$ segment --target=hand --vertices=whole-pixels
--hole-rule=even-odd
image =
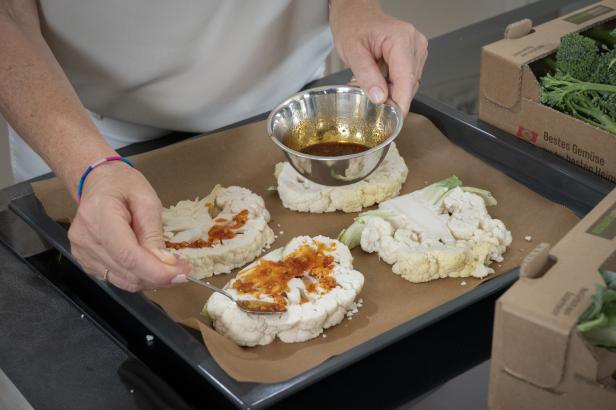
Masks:
[[[107,280],[120,288],[133,292],[148,288],[153,288],[167,286],[183,279],[182,275],[190,273],[191,265],[168,252],[164,249],[161,215],[162,205],[154,190],[142,174],[122,162],[115,162],[105,164],[94,169],[87,178],[76,216],[68,232],[72,253],[87,273],[102,279],[108,269]]]
[[[331,0],[330,21],[335,46],[339,56],[351,69],[357,81],[373,103],[384,103],[389,96],[407,114],[411,100],[415,96],[427,56],[427,39],[410,24],[382,13],[377,0]],[[388,83],[380,71],[377,62],[382,58],[388,64]]]

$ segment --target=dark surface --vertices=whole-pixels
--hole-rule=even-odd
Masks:
[[[191,385],[176,370],[178,360],[156,343],[148,347],[143,340],[128,341],[100,329],[86,318],[82,319],[80,311],[44,279],[3,247],[0,251],[0,365],[35,408],[130,408],[136,405],[117,374],[122,363],[137,364],[120,346],[127,347],[152,364],[153,369],[182,385],[183,391],[199,396],[195,402],[218,409],[214,394],[201,386]],[[310,408],[324,407],[391,408],[410,408],[417,398],[473,365],[487,359],[489,352],[494,294],[487,299],[452,316],[435,326],[424,329],[410,340],[399,342],[377,355],[372,356],[327,378],[279,404],[279,408],[292,407]],[[505,24],[530,16],[537,22],[554,17],[556,13],[579,7],[592,1],[578,2],[547,0],[432,41],[429,60],[422,85],[419,108],[426,113],[447,111],[453,107],[472,114],[476,103],[476,89],[479,46],[500,38]],[[0,212],[0,239],[24,256],[33,256],[28,260],[50,277],[69,274],[74,268],[57,261],[56,252],[39,253],[47,247],[23,222],[5,212]],[[568,165],[549,154],[535,152],[536,158],[542,158],[556,168],[564,169],[567,176],[577,179],[580,187],[590,187],[586,196],[580,199],[578,213],[582,213],[612,186],[602,180]],[[139,392],[164,392],[157,379],[143,367],[125,365],[124,381]],[[452,127],[447,133],[475,125],[479,134],[486,129],[482,124],[473,123],[473,116],[458,115],[459,124],[442,115],[441,128]],[[0,211],[11,198],[29,194],[29,187],[25,184],[0,192]],[[493,130],[497,143],[523,151],[532,147]],[[351,401],[328,403],[322,399],[342,390]],[[138,152],[168,143],[169,140],[130,147],[125,152]],[[562,193],[568,180],[552,194],[564,204],[567,198]],[[124,312],[108,312],[119,321],[125,320]],[[140,399],[139,405],[149,409],[153,404]],[[81,301],[74,295],[68,295],[78,307]],[[451,59],[456,58],[456,64],[440,64]],[[170,140],[180,140],[187,135],[177,135]],[[446,101],[446,107],[439,107],[439,99]],[[451,390],[443,392],[439,390],[435,394],[453,394]],[[476,404],[486,403],[483,396]],[[135,325],[127,321],[126,326]]]
[[[128,357],[127,353],[114,344],[75,307],[71,304],[42,276],[17,259],[6,247],[0,245],[0,367],[35,409],[81,409],[85,407],[91,409],[130,408],[132,403],[131,395],[116,376],[117,369]]]

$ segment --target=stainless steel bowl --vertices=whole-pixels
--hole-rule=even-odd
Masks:
[[[364,179],[378,167],[387,153],[390,145],[400,132],[403,122],[403,114],[394,102],[376,105],[370,102],[369,98],[360,88],[352,86],[327,86],[305,90],[284,101],[271,112],[267,121],[267,131],[275,144],[282,149],[292,166],[304,177],[319,184],[331,186],[347,185]],[[367,151],[341,156],[320,156],[299,152],[312,145],[325,142],[349,142],[358,143],[369,147]]]

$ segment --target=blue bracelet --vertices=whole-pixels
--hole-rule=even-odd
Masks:
[[[119,156],[110,156],[97,161],[89,166],[82,175],[79,182],[77,189],[77,200],[80,201],[85,181],[87,177],[92,170],[98,166],[103,164],[107,162],[116,161],[121,161],[125,163],[134,168],[135,168],[134,164],[126,158]]]

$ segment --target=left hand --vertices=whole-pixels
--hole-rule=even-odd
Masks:
[[[428,43],[426,37],[415,29],[411,24],[387,15],[381,11],[378,0],[330,0],[330,24],[336,49],[339,56],[351,69],[361,88],[366,92],[373,103],[384,103],[389,97],[401,108],[404,113],[408,113],[411,101],[416,93],[428,53],[427,49]],[[388,64],[388,81],[380,71],[377,63],[381,58]]]

